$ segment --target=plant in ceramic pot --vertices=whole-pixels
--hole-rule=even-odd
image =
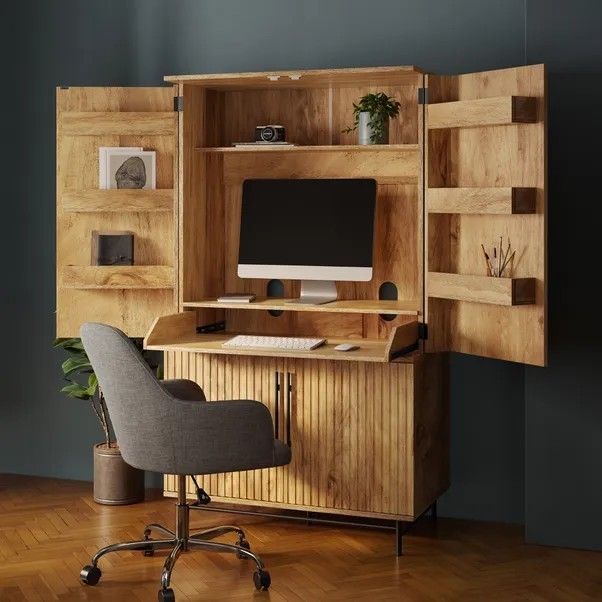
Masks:
[[[388,144],[389,138],[389,122],[391,118],[395,118],[399,113],[401,105],[398,101],[382,92],[376,93],[369,93],[360,98],[358,102],[353,104],[354,125],[343,130],[344,133],[348,133],[358,130],[358,142],[360,145],[379,144]]]
[[[55,339],[54,347],[61,348],[70,355],[62,364],[62,371],[67,384],[60,391],[72,398],[89,401],[101,426],[104,436],[104,442],[93,445],[94,461],[94,499],[97,503],[113,505],[134,503],[144,499],[144,472],[125,463],[122,457],[116,441],[112,438],[110,422],[103,394],[91,364],[80,339],[76,338]],[[145,356],[146,361],[151,365],[150,356]]]

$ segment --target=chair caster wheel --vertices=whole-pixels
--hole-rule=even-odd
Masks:
[[[267,591],[271,584],[271,578],[269,572],[262,570],[256,570],[253,574],[253,578],[256,589],[260,591]]]
[[[250,545],[248,541],[247,540],[243,538],[244,539],[240,539],[237,543],[238,546],[247,550],[251,550]],[[244,559],[249,558],[245,555],[239,552],[236,556],[240,559]]]
[[[167,589],[162,589],[158,591],[158,602],[175,602],[175,595],[173,589],[169,588],[165,588]]]
[[[80,581],[84,584],[92,586],[96,585],[99,581],[102,574],[100,569],[98,567],[90,565],[85,565],[82,569],[80,573]]]

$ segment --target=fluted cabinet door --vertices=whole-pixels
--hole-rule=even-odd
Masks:
[[[289,503],[319,509],[326,512],[335,510],[349,514],[410,515],[412,494],[413,396],[413,366],[406,364],[385,364],[296,360],[295,364],[292,431],[293,461],[289,467]]]
[[[418,468],[414,460],[415,433],[430,437],[428,424],[423,424],[414,410],[416,370],[423,368],[414,364],[391,363],[387,364],[275,359],[173,352],[166,352],[166,378],[191,378],[203,387],[209,400],[248,398],[260,401],[268,406],[278,427],[278,437],[292,445],[292,462],[286,467],[206,476],[201,478],[202,486],[215,500],[364,516],[413,517],[416,513],[414,483]],[[166,494],[175,492],[175,480],[167,475],[165,482]],[[276,389],[277,374],[280,381],[280,391]],[[189,483],[189,493],[194,494],[194,488]]]

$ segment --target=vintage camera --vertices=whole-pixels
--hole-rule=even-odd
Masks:
[[[285,128],[280,125],[264,125],[262,126],[256,126],[255,131],[255,142],[267,142],[269,143],[280,142],[285,142]]]

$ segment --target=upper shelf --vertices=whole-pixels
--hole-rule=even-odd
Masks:
[[[174,189],[89,189],[88,190],[70,191],[64,192],[62,196],[62,208],[63,212],[86,213],[117,212],[172,212],[174,207]]]
[[[428,105],[428,129],[477,127],[499,125],[506,125],[518,123],[532,123],[537,121],[537,99],[533,97],[517,96],[503,96],[496,97],[438,103]]]
[[[412,304],[402,301],[360,300],[341,300],[321,305],[309,305],[292,302],[292,299],[259,297],[250,303],[225,303],[219,302],[215,299],[210,299],[198,301],[184,302],[183,306],[187,308],[209,308],[251,310],[266,310],[308,312],[345,313],[374,314],[403,315],[417,316],[420,312]]]
[[[387,145],[303,145],[295,146],[273,145],[255,145],[216,147],[198,147],[194,150],[204,153],[232,153],[281,152],[347,152],[361,152],[380,151],[401,152],[405,151],[410,152],[415,152],[419,151],[419,145],[415,144],[389,144]]]
[[[406,85],[417,84],[422,81],[423,73],[420,69],[412,66],[389,66],[381,67],[304,70],[214,74],[180,75],[165,76],[164,80],[169,82],[200,85],[213,89],[262,89],[274,87],[279,88],[296,88],[337,86],[339,87],[369,85]]]

